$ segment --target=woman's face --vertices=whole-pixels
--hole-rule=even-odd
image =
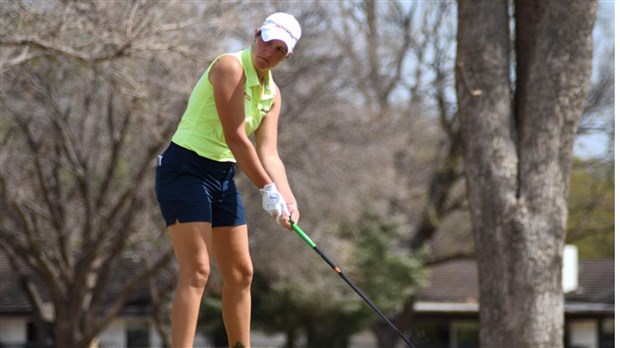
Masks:
[[[287,48],[284,42],[279,40],[272,40],[268,42],[264,42],[260,34],[256,36],[253,50],[252,51],[252,60],[256,69],[259,71],[264,71],[273,69],[275,67],[287,57]]]

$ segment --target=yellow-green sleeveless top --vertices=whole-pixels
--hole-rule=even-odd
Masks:
[[[174,143],[195,152],[203,157],[222,162],[237,162],[226,143],[222,125],[218,116],[214,96],[213,87],[209,80],[208,75],[213,65],[213,62],[203,74],[191,93],[186,110],[172,139]],[[263,118],[271,108],[276,91],[270,71],[267,76],[265,85],[261,85],[251,59],[250,47],[245,50],[230,54],[240,60],[244,71],[245,81],[244,105],[246,134],[250,135],[258,128]]]

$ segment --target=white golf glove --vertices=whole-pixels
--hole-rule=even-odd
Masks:
[[[265,186],[260,191],[262,194],[262,201],[264,210],[268,212],[272,216],[275,218],[278,225],[283,214],[286,216],[290,216],[290,213],[288,209],[285,201],[282,196],[278,191],[274,182]]]

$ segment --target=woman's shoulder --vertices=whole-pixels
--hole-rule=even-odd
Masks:
[[[212,69],[222,69],[226,70],[230,69],[235,70],[243,69],[243,66],[240,60],[233,54],[225,54],[216,58],[212,64]]]
[[[210,69],[210,78],[213,79],[213,78],[218,79],[225,77],[236,77],[240,78],[244,75],[243,67],[241,63],[238,58],[231,54],[227,54],[218,57],[213,63]]]

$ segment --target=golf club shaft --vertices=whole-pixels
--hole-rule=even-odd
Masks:
[[[328,258],[306,234],[297,224],[291,222],[291,226],[301,239],[305,241],[316,253],[320,255],[323,260],[352,288],[390,327],[407,343],[410,348],[416,348],[395,325],[389,319],[358,287],[352,283],[344,273]]]

